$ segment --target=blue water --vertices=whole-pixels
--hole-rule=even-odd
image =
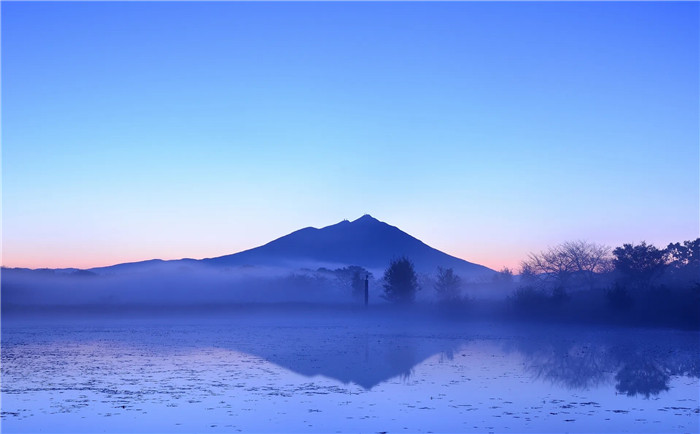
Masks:
[[[481,432],[700,432],[700,334],[691,331],[584,327],[554,327],[455,322],[445,323],[407,318],[393,320],[342,315],[318,317],[306,314],[283,317],[261,315],[203,320],[163,318],[157,320],[88,318],[34,321],[2,321],[2,432]]]

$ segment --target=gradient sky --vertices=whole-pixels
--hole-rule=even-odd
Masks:
[[[136,3],[2,2],[2,265],[14,267],[87,267],[154,258],[213,257],[254,247],[305,226],[324,226],[369,213],[448,253],[495,268],[514,266],[529,253],[566,240],[585,239],[614,246],[644,240],[661,246],[699,236],[699,3]]]

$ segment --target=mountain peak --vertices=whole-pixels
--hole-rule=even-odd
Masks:
[[[364,222],[379,222],[379,220],[378,220],[370,215],[371,214],[364,214],[363,216],[355,220],[353,223]]]
[[[302,266],[306,268],[323,267],[339,268],[345,266],[355,265],[377,270],[382,269],[394,258],[404,256],[411,258],[417,270],[423,273],[432,273],[439,266],[453,268],[465,277],[490,276],[493,271],[485,267],[462,260],[439,251],[427,245],[420,240],[402,231],[398,228],[376,219],[368,213],[353,221],[344,220],[338,223],[318,229],[308,228],[296,231],[272,241],[262,246],[232,255],[206,259],[207,263],[231,266],[239,265]]]

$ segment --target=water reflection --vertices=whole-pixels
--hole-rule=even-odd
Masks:
[[[612,384],[620,395],[650,397],[669,390],[670,379],[675,376],[700,378],[700,345],[697,333],[669,331],[591,329],[582,327],[563,328],[558,330],[502,326],[451,325],[440,327],[422,325],[345,323],[338,321],[332,324],[283,324],[265,325],[245,323],[172,327],[166,325],[129,327],[109,325],[88,329],[79,326],[56,328],[40,333],[30,327],[21,332],[10,327],[3,330],[3,362],[11,362],[10,357],[22,357],[28,342],[37,351],[79,348],[93,359],[121,357],[125,354],[178,353],[203,349],[221,349],[250,355],[307,377],[322,376],[369,390],[384,382],[398,378],[409,382],[413,372],[427,359],[436,356],[458,365],[468,359],[455,360],[455,354],[468,355],[469,363],[483,366],[490,375],[501,369],[490,365],[492,358],[505,355],[522,358],[525,374],[536,380],[549,382],[572,390],[583,390]],[[120,343],[111,347],[114,354],[104,349],[90,353],[90,344]],[[137,357],[132,363],[141,370],[140,362]],[[483,342],[491,344],[485,351]]]
[[[507,350],[520,352],[524,357],[526,371],[537,378],[572,389],[587,389],[610,383],[614,384],[617,392],[629,396],[641,396],[648,398],[669,390],[669,381],[673,376],[700,377],[700,368],[697,356],[700,352],[697,335],[682,332],[638,331],[611,332],[605,331],[576,337],[576,329],[564,331],[558,334],[538,335],[517,339],[506,346]]]
[[[437,329],[430,331],[407,331],[394,327],[375,329],[359,327],[292,327],[252,331],[244,338],[231,342],[231,349],[259,357],[284,368],[309,377],[320,375],[340,381],[346,384],[352,383],[369,390],[381,383],[397,377],[409,380],[414,369],[428,358],[437,355],[450,361],[457,351],[470,351],[471,343],[489,341],[503,342],[501,348],[506,353],[515,353],[524,358],[524,369],[532,378],[546,381],[574,390],[583,390],[613,384],[618,393],[630,396],[650,397],[669,390],[669,382],[672,376],[700,377],[700,368],[697,356],[700,352],[697,334],[673,331],[625,330],[595,330],[574,327],[561,329],[555,333],[550,329],[531,329],[515,334],[512,328],[491,330],[484,336],[484,330],[461,330],[457,334],[453,328]],[[478,362],[487,364],[492,354],[479,354]]]
[[[335,379],[345,384],[353,383],[368,390],[385,381],[397,377],[407,380],[411,377],[414,368],[429,357],[438,354],[451,354],[464,341],[451,339],[428,339],[424,336],[400,335],[379,331],[357,330],[346,328],[319,329],[315,328],[291,328],[272,331],[261,331],[253,332],[250,339],[242,339],[234,342],[231,349],[256,356],[289,370],[310,377],[319,375]]]
[[[642,395],[648,398],[653,395],[657,395],[662,392],[669,390],[668,383],[670,376],[667,370],[663,367],[649,360],[634,360],[622,367],[614,377],[617,382],[615,386],[618,392],[623,393],[629,396]]]

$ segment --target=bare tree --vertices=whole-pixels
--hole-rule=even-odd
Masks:
[[[527,271],[533,281],[538,281],[544,283],[552,283],[555,287],[567,285],[573,269],[572,265],[568,258],[563,252],[562,246],[555,246],[539,253],[530,253],[527,258],[522,264],[522,269]]]
[[[596,274],[606,273],[613,270],[613,266],[610,247],[594,243],[578,240],[563,243],[561,246],[565,255],[568,257],[573,269],[573,273],[578,277],[592,289],[595,283]]]
[[[539,281],[553,284],[554,288],[560,290],[570,286],[574,283],[585,283],[590,288],[594,287],[596,274],[611,271],[611,264],[610,247],[580,240],[566,242],[548,249],[539,253],[531,253],[522,264],[522,269],[532,276],[537,277]]]

